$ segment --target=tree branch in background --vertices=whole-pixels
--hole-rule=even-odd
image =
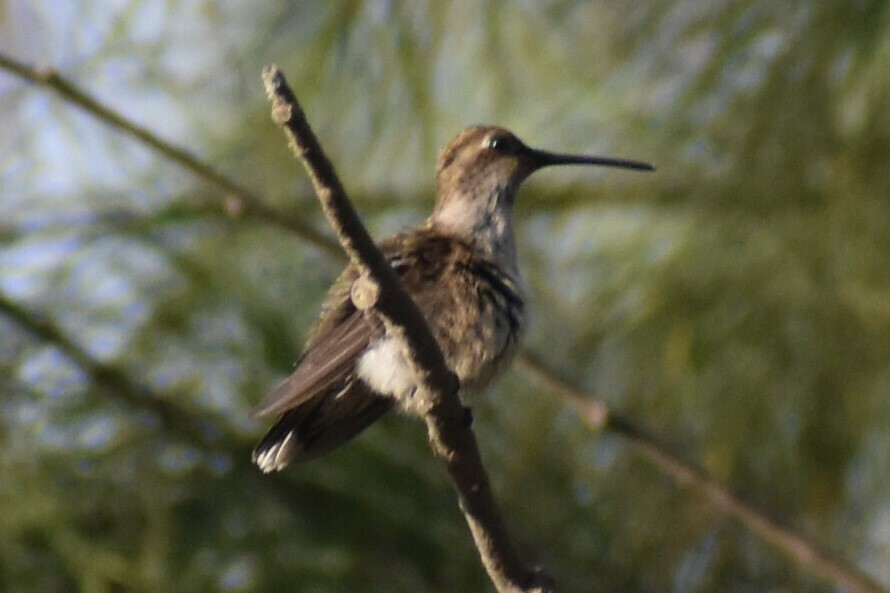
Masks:
[[[726,486],[692,463],[684,460],[648,430],[629,418],[609,411],[607,405],[593,394],[579,389],[559,379],[535,357],[526,351],[518,356],[519,367],[534,381],[573,408],[591,429],[598,431],[605,429],[625,437],[631,446],[660,471],[668,475],[681,486],[687,487],[703,497],[722,512],[736,519],[747,528],[807,569],[831,581],[840,588],[855,593],[888,593],[879,583],[805,536],[775,521],[743,500]]]
[[[0,67],[26,80],[53,90],[69,103],[76,105],[98,119],[146,145],[223,192],[220,204],[229,215],[248,217],[280,227],[294,233],[324,251],[339,255],[339,247],[335,242],[304,221],[266,205],[260,197],[232,180],[189,152],[162,139],[151,131],[135,123],[83,90],[51,68],[29,66],[0,52]]]
[[[273,66],[264,70],[263,78],[272,106],[273,120],[286,130],[291,147],[307,170],[325,213],[352,262],[375,287],[372,308],[385,324],[387,333],[403,341],[407,347],[409,362],[418,381],[417,398],[420,404],[419,410],[426,423],[433,452],[445,463],[457,489],[461,506],[486,570],[500,593],[541,592],[551,590],[548,577],[523,565],[509,537],[493,497],[473,432],[465,423],[463,409],[457,394],[459,385],[456,376],[450,371],[425,319],[364,227],[350,202],[331,164],[310,127],[298,102],[280,70]]]
[[[255,467],[249,461],[251,444],[231,429],[228,423],[212,417],[210,410],[202,409],[199,413],[183,405],[187,398],[166,395],[136,381],[129,373],[112,365],[97,360],[86,350],[66,335],[57,324],[17,303],[0,292],[0,312],[37,340],[53,345],[86,374],[95,386],[112,399],[131,409],[144,411],[156,417],[169,433],[199,449],[213,449],[221,451],[229,456],[233,465],[241,471],[255,473]],[[268,481],[269,488],[283,504],[288,505],[297,499],[294,485],[279,476],[273,476],[274,480]]]
[[[563,382],[524,351],[517,361],[519,370],[575,408],[593,430],[607,429],[629,440],[633,448],[651,462],[655,468],[702,495],[719,510],[735,518],[748,529],[773,545],[808,569],[855,593],[890,593],[868,576],[833,555],[811,539],[777,523],[743,501],[727,487],[692,464],[675,455],[638,423],[609,411],[607,406],[589,394]],[[109,108],[51,69],[30,67],[0,53],[0,67],[21,78],[53,90],[65,100],[84,109],[91,115],[145,144],[225,193],[221,200],[226,210],[241,210],[245,216],[291,231],[334,257],[342,257],[342,251],[337,242],[295,218],[262,204],[259,198],[185,150],[175,147]],[[108,389],[113,394],[139,394],[138,385],[123,372],[90,360],[85,351],[79,350],[83,358],[71,357],[88,371],[96,382],[108,386],[122,380],[130,382],[128,390]],[[75,346],[60,333],[50,331],[48,335],[36,334],[57,346],[70,355],[65,345]],[[0,298],[0,309],[20,321],[26,311]],[[145,392],[145,400],[164,401],[160,394]],[[32,321],[43,323],[45,328],[53,328],[33,316]],[[234,199],[234,203],[225,204],[226,196]],[[141,401],[142,406],[153,407],[149,401]]]

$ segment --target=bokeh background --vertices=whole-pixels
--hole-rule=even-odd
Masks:
[[[656,174],[570,169],[541,172],[523,190],[517,208],[518,241],[533,317],[526,345],[554,371],[645,426],[749,500],[890,587],[890,14],[883,0],[745,1],[408,1],[250,2],[242,0],[7,0],[0,2],[0,52],[32,64],[51,66],[110,106],[239,182],[275,209],[328,231],[307,181],[268,115],[259,72],[269,62],[283,67],[372,231],[379,236],[421,221],[432,207],[435,153],[464,125],[483,122],[505,125],[535,147],[647,159],[659,166]],[[443,468],[430,456],[422,423],[393,414],[339,452],[276,476],[263,476],[249,464],[249,449],[262,430],[248,411],[290,368],[341,260],[268,221],[227,216],[220,189],[44,89],[0,70],[0,589],[11,592],[490,591]],[[475,403],[476,431],[508,524],[527,557],[556,576],[561,591],[834,591],[838,588],[792,561],[639,458],[620,435],[592,432],[567,407],[516,369]]]

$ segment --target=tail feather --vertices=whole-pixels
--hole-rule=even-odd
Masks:
[[[297,407],[282,414],[253,451],[252,459],[264,473],[281,470],[289,464],[305,461],[330,451],[342,445],[360,433],[394,406],[394,398],[374,394],[362,381],[351,381],[339,390],[332,390],[302,403]]]

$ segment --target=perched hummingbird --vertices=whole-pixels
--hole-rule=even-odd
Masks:
[[[458,376],[462,390],[476,391],[484,387],[501,371],[513,356],[526,319],[512,224],[512,208],[519,185],[536,170],[551,165],[601,165],[651,171],[651,165],[629,160],[559,154],[529,148],[508,130],[493,126],[472,126],[461,131],[439,154],[437,165],[437,203],[431,215],[420,227],[383,239],[379,247],[426,318],[450,369]],[[291,462],[308,460],[344,444],[400,402],[412,397],[416,382],[396,340],[386,335],[383,325],[372,311],[363,312],[354,305],[350,292],[360,276],[355,266],[349,264],[331,289],[311,338],[293,373],[270,393],[254,411],[254,416],[278,415],[277,421],[254,449],[253,460],[264,473],[281,469]]]

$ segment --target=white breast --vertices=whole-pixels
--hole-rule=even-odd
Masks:
[[[359,360],[356,369],[358,377],[378,393],[394,397],[402,402],[412,395],[415,389],[415,378],[412,371],[406,362],[397,340],[388,338],[382,338],[371,344]]]

